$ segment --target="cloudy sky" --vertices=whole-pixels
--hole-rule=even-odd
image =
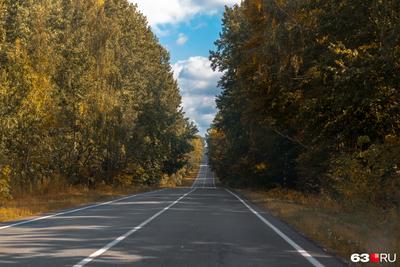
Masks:
[[[217,83],[221,75],[212,71],[208,59],[209,50],[214,50],[214,41],[216,40],[221,29],[221,20],[225,4],[231,6],[241,1],[239,0],[129,0],[133,3],[136,3],[143,14],[146,15],[151,26],[159,38],[161,42],[171,54],[171,62],[175,77],[178,81],[183,99],[183,107],[186,115],[196,123],[203,136],[213,119],[216,111],[215,104],[215,97],[219,92],[217,88]]]

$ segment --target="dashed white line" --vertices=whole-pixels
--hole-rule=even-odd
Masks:
[[[94,260],[96,258],[103,254],[116,245],[134,233],[141,229],[153,220],[179,202],[184,198],[191,193],[197,189],[192,189],[192,190],[186,193],[180,197],[172,203],[143,222],[126,233],[124,235],[120,236],[106,245],[102,248],[96,251],[72,267],[82,267]]]
[[[209,168],[207,164],[200,164],[200,167],[199,172],[196,178],[191,187],[192,188],[212,189],[216,189],[213,173],[211,171],[211,175],[209,178],[208,175],[210,172]],[[212,180],[212,184],[208,185],[208,183],[210,182],[206,181],[211,179]]]
[[[317,260],[313,257],[305,250],[286,235],[271,223],[267,220],[251,207],[242,199],[239,196],[227,189],[225,190],[234,196],[245,206],[263,222],[268,226],[283,239],[292,246],[295,250],[309,261],[313,266],[318,267],[324,267],[324,265],[322,264]]]
[[[147,195],[148,194],[158,192],[165,190],[166,189],[161,189],[157,190],[148,192],[124,197],[110,201],[93,205],[87,206],[80,208],[63,212],[53,214],[36,218],[31,220],[23,221],[15,223],[9,225],[1,226],[0,229],[1,230],[9,228],[34,222],[51,218],[58,216],[65,215],[77,212],[102,206],[107,205],[127,199],[139,196]]]

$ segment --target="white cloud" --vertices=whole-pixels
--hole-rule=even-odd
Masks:
[[[153,28],[158,29],[158,26],[165,24],[176,24],[190,19],[199,14],[214,14],[218,9],[222,8],[226,5],[230,6],[241,2],[241,0],[129,0],[130,2],[138,4],[139,9],[146,15],[150,24]]]
[[[215,104],[215,96],[193,95],[183,96],[183,105],[186,116],[190,118],[198,127],[200,134],[204,135],[204,134],[209,127],[213,120],[215,116],[216,109]]]
[[[181,33],[178,35],[178,39],[176,41],[177,44],[180,45],[184,45],[188,40],[188,38],[185,34]]]
[[[215,97],[218,93],[217,84],[222,74],[213,72],[210,67],[210,63],[206,57],[190,57],[189,59],[177,62],[173,65],[174,75],[177,80],[181,90],[183,106],[184,110],[189,118],[190,118],[197,124],[201,134],[204,134],[215,116],[216,110]],[[174,27],[181,23],[187,23],[197,16],[202,15],[214,15],[222,11],[225,5],[230,6],[236,4],[240,4],[241,0],[128,0],[138,5],[139,9],[147,18],[151,27],[159,36],[168,35],[174,32]],[[187,37],[182,33],[175,42],[179,45],[183,45],[188,41]],[[194,26],[194,29],[204,27],[205,23]]]
[[[210,61],[204,57],[196,56],[198,57],[191,57],[187,60],[179,61],[173,65],[174,77],[178,80],[179,84],[183,91],[183,93],[187,93],[196,91],[201,90],[214,89],[216,86],[221,76],[221,74],[212,70],[210,65]]]
[[[216,110],[215,97],[218,93],[217,84],[222,74],[214,71],[211,69],[209,60],[206,57],[192,57],[187,60],[179,61],[172,66],[174,72],[174,76],[177,80],[181,91],[183,108],[187,116],[197,124],[201,134],[204,134],[215,116]]]

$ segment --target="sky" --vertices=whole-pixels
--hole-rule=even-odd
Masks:
[[[214,43],[218,38],[221,28],[221,21],[225,5],[231,6],[240,2],[240,0],[128,0],[138,5],[139,9],[147,18],[150,25],[164,47],[170,52],[171,60],[171,65],[174,72],[174,76],[177,80],[181,91],[183,109],[186,114],[197,126],[201,135],[204,135],[212,122],[216,112],[215,98],[219,93],[217,86],[218,81],[222,74],[211,70],[208,58],[210,50],[214,50]]]

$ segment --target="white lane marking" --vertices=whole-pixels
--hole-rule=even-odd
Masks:
[[[268,226],[283,239],[292,246],[295,250],[309,261],[313,266],[318,267],[324,267],[324,265],[322,264],[317,260],[313,257],[305,250],[286,235],[271,223],[267,220],[251,207],[242,199],[237,195],[229,190],[225,188],[225,190],[234,196],[254,214],[263,222]]]
[[[196,183],[197,183],[198,176],[201,170],[201,166],[199,169],[199,171],[196,177],[196,178],[191,187],[192,188],[194,188]]]
[[[206,165],[200,165],[200,166],[196,179],[192,185],[191,188],[197,188],[197,184],[199,184],[200,178],[202,172],[202,168]]]
[[[200,189],[217,189],[217,187],[178,187],[181,189],[195,189],[193,188]]]
[[[25,221],[23,221],[0,227],[0,231],[1,230],[9,228],[34,222],[51,218],[58,216],[69,214],[97,207],[107,205],[127,199],[139,196],[147,195],[148,194],[158,192],[165,190],[166,189],[161,189],[157,190],[144,193],[128,196],[114,200],[106,202],[93,205],[87,206],[80,208],[63,212],[53,214]]]
[[[216,189],[213,172],[212,174],[211,172],[211,177],[208,177],[209,172],[210,172],[209,168],[207,164],[200,164],[200,166],[198,174],[195,181],[193,183],[191,187],[192,188],[212,189]],[[210,185],[211,186],[208,185],[209,181],[206,180],[212,179],[212,186]]]
[[[134,233],[141,229],[153,220],[169,209],[191,193],[197,189],[192,189],[192,190],[186,193],[169,205],[146,220],[123,235],[117,238],[106,245],[102,248],[96,251],[86,258],[81,261],[77,264],[72,267],[82,267],[94,260],[97,257],[101,255],[122,241]]]

